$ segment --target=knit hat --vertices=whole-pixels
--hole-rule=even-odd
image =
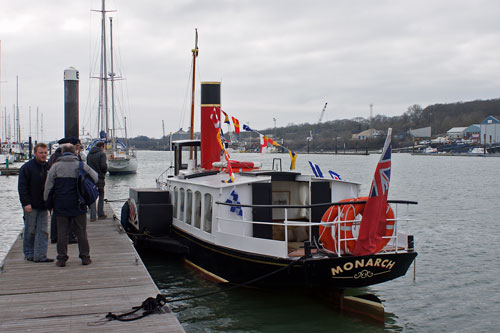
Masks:
[[[66,137],[59,140],[58,143],[61,144],[70,143],[74,145],[78,144],[82,144],[81,143],[79,139],[79,138],[72,136],[74,137]]]

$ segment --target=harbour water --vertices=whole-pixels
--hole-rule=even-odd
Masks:
[[[416,261],[416,277],[413,281],[413,266],[405,277],[361,290],[376,295],[382,300],[386,310],[386,323],[380,325],[355,317],[338,314],[327,304],[308,294],[298,291],[274,292],[251,289],[238,289],[208,297],[179,302],[171,305],[187,332],[326,332],[337,331],[376,332],[380,331],[429,332],[447,331],[476,332],[496,331],[500,325],[500,264],[497,256],[500,252],[498,212],[500,158],[436,156],[414,156],[407,154],[393,154],[393,164],[389,198],[419,201],[419,205],[410,207],[411,217],[417,220],[409,225],[409,232],[415,236],[415,247],[419,254]],[[186,297],[220,289],[197,273],[184,266],[178,258],[145,254],[143,258],[160,290],[174,297]],[[137,175],[107,177],[106,195],[118,213],[122,204],[121,199],[128,198],[128,187],[155,187],[155,178],[169,166],[170,152],[139,151],[138,156],[140,163]],[[362,194],[367,193],[379,155],[360,156],[311,154],[298,156],[297,170],[310,174],[308,159],[320,165],[324,171],[332,169],[343,177],[363,184]],[[0,180],[2,211],[0,223],[0,262],[4,258],[22,227],[22,216],[17,194],[17,176],[1,176]],[[271,168],[272,158],[281,158],[284,168],[288,167],[289,156],[281,154],[232,154],[233,159],[263,161],[264,167]]]

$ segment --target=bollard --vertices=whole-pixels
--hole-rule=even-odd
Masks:
[[[310,241],[304,241],[304,257],[306,258],[310,258],[311,256],[311,250]]]

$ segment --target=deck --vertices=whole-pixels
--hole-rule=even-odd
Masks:
[[[138,306],[148,297],[154,297],[160,293],[126,234],[119,232],[118,221],[110,218],[89,223],[87,229],[91,252],[92,264],[84,267],[78,257],[78,244],[70,244],[68,248],[69,259],[65,268],[59,268],[54,263],[37,263],[25,261],[22,251],[22,237],[17,239],[6,258],[0,276],[0,332],[6,332],[147,332],[185,332],[173,313],[165,306],[164,313],[151,315],[136,321],[126,322],[108,321],[104,319],[107,312],[120,313],[130,311],[133,306]],[[55,244],[49,244],[48,258],[56,258]],[[107,203],[105,207],[108,217],[113,216],[111,208]]]

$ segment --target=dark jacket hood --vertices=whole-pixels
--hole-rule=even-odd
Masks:
[[[90,149],[89,154],[94,154],[98,153],[102,151],[99,147],[94,147]]]

